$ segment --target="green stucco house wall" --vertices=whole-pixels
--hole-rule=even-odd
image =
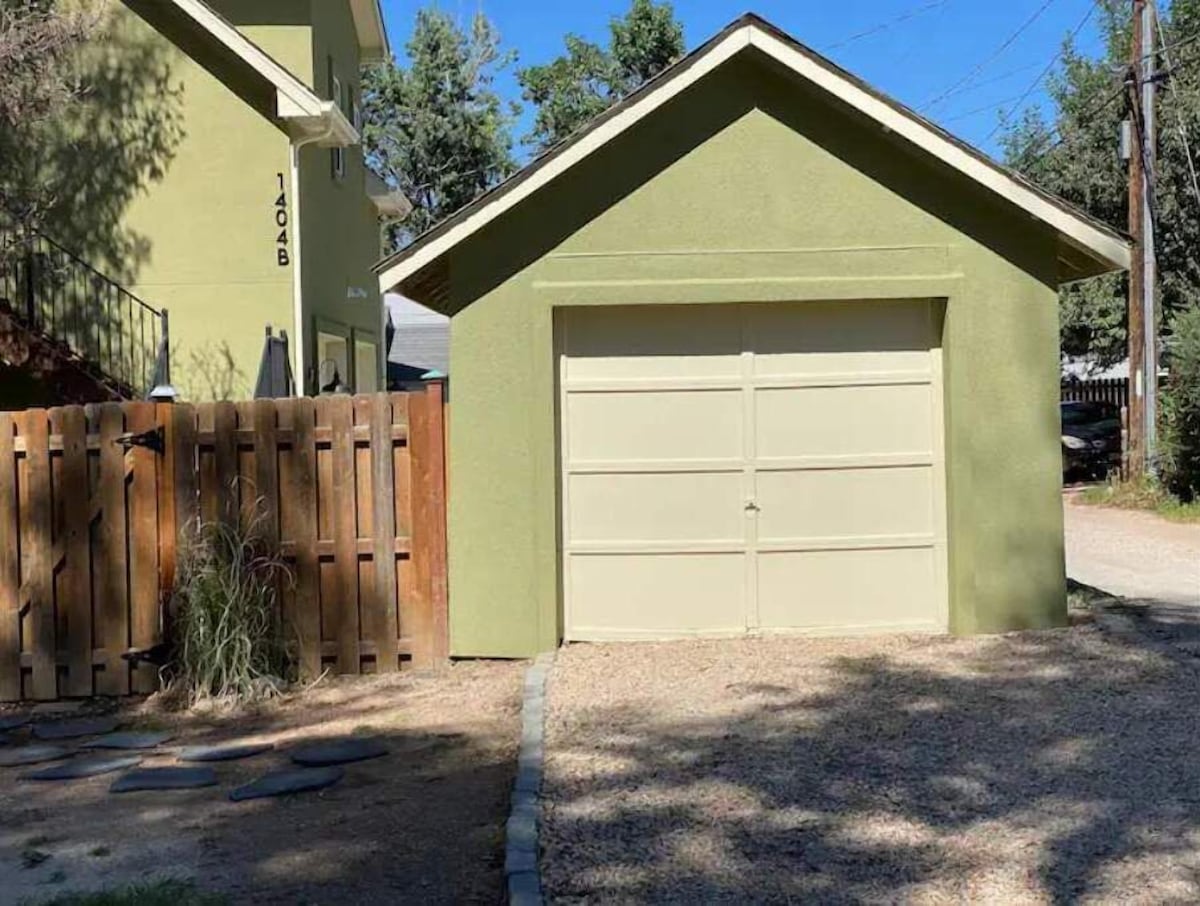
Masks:
[[[518,176],[378,267],[381,283],[451,316],[449,579],[452,652],[460,656],[526,656],[568,639],[647,638],[746,631],[888,631],[909,628],[969,634],[1061,625],[1066,619],[1058,414],[1057,287],[1063,282],[1122,268],[1129,255],[1124,238],[1026,184],[757,19],[747,16]],[[757,452],[706,452],[724,422],[723,407],[739,387],[758,426]],[[681,446],[655,430],[693,400],[712,425]],[[751,541],[744,544],[732,515],[711,510],[742,467]],[[709,602],[708,588],[741,570],[721,556],[750,564],[741,609],[720,610],[741,579]],[[914,455],[904,432],[931,411],[929,451]],[[928,339],[901,340],[903,309],[928,319]],[[805,520],[809,508],[820,518],[765,544],[769,521]],[[893,427],[879,391],[917,402]],[[834,383],[849,408],[862,405],[863,420],[817,400]],[[786,361],[795,375],[761,381],[752,369]],[[800,489],[773,513],[767,498],[781,482]],[[808,416],[766,424],[786,398]],[[809,367],[830,349],[856,364]],[[795,447],[769,462],[763,450],[775,437]],[[856,532],[837,528],[861,510],[870,525]],[[892,447],[855,449],[891,432]],[[893,575],[896,579],[872,586],[863,574]],[[914,388],[932,387],[936,399],[928,406]],[[786,341],[753,325],[777,323]]]
[[[289,334],[293,372],[300,392],[317,392],[321,362],[334,358],[346,386],[372,391],[383,385],[383,307],[371,267],[380,254],[380,213],[398,213],[394,195],[374,184],[364,162],[356,124],[362,63],[389,53],[376,0],[131,0],[110,5],[103,33],[88,52],[87,64],[114,88],[114,116],[137,160],[121,160],[118,142],[96,166],[114,173],[112,191],[87,198],[106,207],[102,222],[86,217],[74,224],[70,207],[46,228],[53,237],[150,304],[171,313],[172,382],[186,400],[251,397],[263,350],[265,329]]]

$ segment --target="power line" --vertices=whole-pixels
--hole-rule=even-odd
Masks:
[[[1044,0],[1037,10],[1020,26],[988,57],[975,66],[964,76],[940,94],[922,106],[923,110],[937,105],[965,84],[972,81],[975,77],[1011,47],[1019,38],[1029,28],[1043,15],[1056,0]]]
[[[1186,121],[1178,103],[1174,105],[1177,121],[1177,128],[1183,143],[1194,195],[1200,204],[1200,181],[1191,147]],[[1174,65],[1170,55],[1170,45],[1165,44],[1160,48],[1167,66],[1167,70],[1172,81],[1178,83]],[[1160,36],[1164,32],[1163,23],[1156,3],[1153,10]]]
[[[946,94],[945,99],[975,92],[983,88],[1005,80],[1038,67],[1040,63],[1035,62],[1014,68],[998,75],[972,84]]]
[[[942,124],[956,122],[969,118],[978,114],[990,111],[1021,99],[1021,96],[1013,96],[997,102],[993,102],[953,116],[939,119]]]
[[[1026,165],[1034,163],[1072,140],[1072,136],[1062,134],[1062,126],[1056,125],[1039,141],[1051,143],[1041,147],[1030,146],[1021,152],[1021,163]],[[1078,120],[1085,121],[1099,113],[1126,94],[1127,88],[1123,83],[1115,92],[1103,96],[1098,103],[1092,105],[1077,116]],[[1057,132],[1058,138],[1054,141],[1050,141]]]
[[[1090,0],[1087,10],[1084,16],[1044,69],[1012,106],[1006,112],[1002,110],[997,124],[984,140],[985,143],[993,138],[1008,121],[1009,116],[1026,101],[1029,97],[1055,68],[1061,59],[1067,47],[1072,46],[1075,39],[1090,21],[1098,6],[1096,0]]]
[[[896,17],[822,48],[826,51],[831,51],[842,47],[859,40],[887,31],[896,26],[946,5],[950,0],[932,0],[906,12]]]

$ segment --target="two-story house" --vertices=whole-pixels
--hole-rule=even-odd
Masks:
[[[113,93],[120,115],[152,126],[170,120],[154,163],[139,170],[135,190],[114,196],[112,220],[124,239],[107,245],[72,234],[73,213],[47,225],[46,232],[101,273],[115,276],[126,290],[155,309],[169,309],[172,382],[186,399],[250,398],[263,355],[265,327],[289,337],[289,358],[297,392],[311,394],[335,382],[355,391],[383,388],[385,315],[371,267],[380,256],[380,218],[404,216],[409,204],[366,169],[360,143],[361,65],[390,53],[379,0],[124,0],[108,4],[107,18],[85,61],[105,85],[105,74],[132,68],[132,56],[153,78]],[[122,162],[111,151],[92,165],[102,194],[107,167],[117,171]]]

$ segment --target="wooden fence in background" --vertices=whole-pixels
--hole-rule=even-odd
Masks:
[[[1101,379],[1062,381],[1060,389],[1060,397],[1061,401],[1107,402],[1119,408],[1128,406],[1129,395],[1129,383],[1127,378],[1115,378],[1111,379]]]
[[[304,674],[380,672],[434,664],[448,657],[443,387],[436,382],[417,392],[193,405],[130,403],[0,413],[0,701],[150,692],[157,687],[157,672],[150,666],[131,667],[120,655],[162,642],[164,617],[181,549],[199,521],[258,519],[257,529],[289,562],[291,577],[280,584],[281,607]]]

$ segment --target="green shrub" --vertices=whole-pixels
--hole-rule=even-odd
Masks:
[[[1192,308],[1178,314],[1174,319],[1169,381],[1163,399],[1163,427],[1161,472],[1164,482],[1173,494],[1187,503],[1200,497],[1200,308]]]
[[[249,526],[229,526],[221,523],[201,524],[181,553],[172,602],[175,615],[171,631],[172,653],[167,669],[168,690],[185,698],[189,706],[208,701],[243,703],[276,694],[279,680],[287,676],[289,666],[277,591],[280,582],[291,577],[278,552],[267,548],[258,529],[260,524],[253,520]]]

